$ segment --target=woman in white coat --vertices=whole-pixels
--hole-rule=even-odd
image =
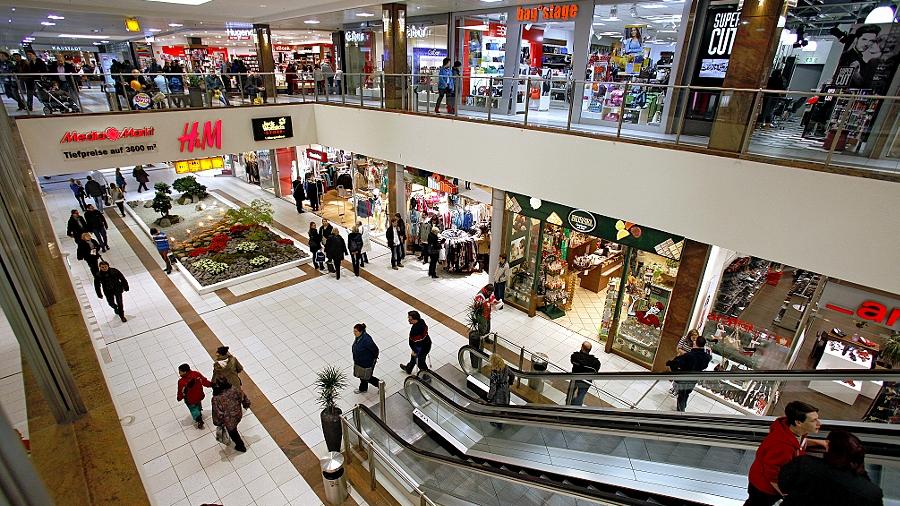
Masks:
[[[366,253],[371,252],[371,244],[370,231],[368,226],[363,224],[361,221],[357,221],[357,226],[362,236],[363,243],[361,253],[361,265],[363,266],[370,261]]]

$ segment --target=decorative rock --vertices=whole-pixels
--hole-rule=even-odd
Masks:
[[[168,227],[172,225],[172,221],[169,218],[165,217],[159,220],[159,226],[164,228]]]
[[[195,205],[195,210],[198,211],[203,211],[206,209],[206,205],[202,203],[201,203],[196,206]]]
[[[146,208],[152,208],[152,201],[148,200],[149,201],[144,202],[143,207]]]
[[[196,204],[200,202],[201,200],[199,196],[197,195],[191,195],[192,203]]]

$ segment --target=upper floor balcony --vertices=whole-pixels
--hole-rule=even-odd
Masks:
[[[480,122],[704,153],[712,155],[894,181],[900,180],[900,127],[897,97],[862,94],[818,93],[776,90],[721,88],[527,77],[507,78],[488,75],[458,76],[451,85],[462,93],[446,92],[433,75],[347,74],[321,81],[302,75],[291,81],[286,93],[275,89],[273,74],[192,74],[119,75],[111,82],[89,82],[83,75],[21,74],[6,78],[7,110],[13,116],[68,114],[99,114],[122,111],[239,107],[269,104],[320,103],[352,107],[386,109],[407,114],[436,115],[462,121]]]

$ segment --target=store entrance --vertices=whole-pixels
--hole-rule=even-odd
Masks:
[[[504,85],[503,81],[506,65],[507,31],[507,14],[504,12],[466,16],[456,20],[459,60],[462,64],[462,83],[457,98],[461,107],[484,112],[488,106],[496,110],[503,106]]]
[[[549,22],[541,24],[528,23],[522,26],[521,47],[519,58],[519,75],[530,77],[530,85],[528,80],[520,82],[516,100],[516,113],[524,113],[527,101],[530,117],[537,118],[544,116],[565,122],[573,96],[572,73],[572,60],[574,48],[575,22]]]

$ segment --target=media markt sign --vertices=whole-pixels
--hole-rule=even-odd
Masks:
[[[156,142],[148,142],[155,134],[155,129],[151,127],[129,128],[108,127],[100,130],[80,131],[74,130],[64,133],[59,142],[64,148],[62,152],[66,159],[88,159],[115,155],[155,151],[157,147]],[[73,144],[78,146],[70,148]]]
[[[569,223],[573,229],[583,233],[589,233],[596,228],[596,220],[593,214],[587,211],[575,209],[569,213],[568,218]]]

